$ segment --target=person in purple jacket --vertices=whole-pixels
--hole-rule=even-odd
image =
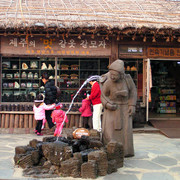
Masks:
[[[37,95],[36,100],[35,99],[33,109],[34,113],[34,117],[37,122],[36,128],[35,129],[35,133],[39,136],[43,135],[42,133],[41,135],[41,130],[43,122],[43,119],[44,121],[46,117],[45,116],[45,110],[53,110],[51,109],[55,108],[55,103],[51,105],[47,105],[44,103],[44,99],[42,94],[38,94],[40,95]]]
[[[83,123],[83,127],[88,128],[92,128],[92,124],[89,120],[89,117],[93,116],[92,115],[91,107],[91,103],[90,100],[86,99],[83,99],[82,101],[82,105],[79,109],[79,110],[81,113],[81,115]]]

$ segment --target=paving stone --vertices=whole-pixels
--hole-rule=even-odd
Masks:
[[[12,177],[13,171],[15,170],[8,168],[2,168],[4,169],[0,168],[0,179],[11,179]]]
[[[174,178],[170,175],[167,173],[161,172],[163,173],[154,172],[150,172],[152,173],[147,173],[143,174],[142,178],[140,179],[143,180],[174,180]]]
[[[152,159],[152,161],[157,163],[161,165],[168,166],[177,165],[177,160],[176,159],[165,156],[159,156],[154,159]]]
[[[180,174],[180,167],[172,167],[174,168],[170,168],[169,171],[174,172],[176,172]]]
[[[138,179],[135,175],[127,174],[123,174],[113,173],[109,175],[107,175],[102,179],[105,180],[138,180]]]
[[[135,156],[132,158],[139,159],[148,158],[148,152],[142,151],[138,151],[136,152],[135,150]]]
[[[127,160],[126,163],[126,165],[128,165],[133,168],[137,167],[136,168],[146,169],[157,170],[163,169],[165,168],[152,162],[147,160]]]

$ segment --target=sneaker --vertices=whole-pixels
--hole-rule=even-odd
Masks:
[[[43,136],[43,134],[38,132],[37,133],[38,136]]]
[[[32,130],[36,133],[37,133],[37,130],[36,129]]]

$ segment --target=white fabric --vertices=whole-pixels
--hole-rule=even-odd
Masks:
[[[92,117],[93,123],[93,129],[98,130],[96,131],[101,131],[101,115],[103,107],[102,103],[100,104],[93,105],[93,119]]]

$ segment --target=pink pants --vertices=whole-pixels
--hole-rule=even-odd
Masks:
[[[60,136],[61,132],[63,128],[63,127],[62,123],[57,123],[56,126],[55,133],[54,131],[54,136]]]

